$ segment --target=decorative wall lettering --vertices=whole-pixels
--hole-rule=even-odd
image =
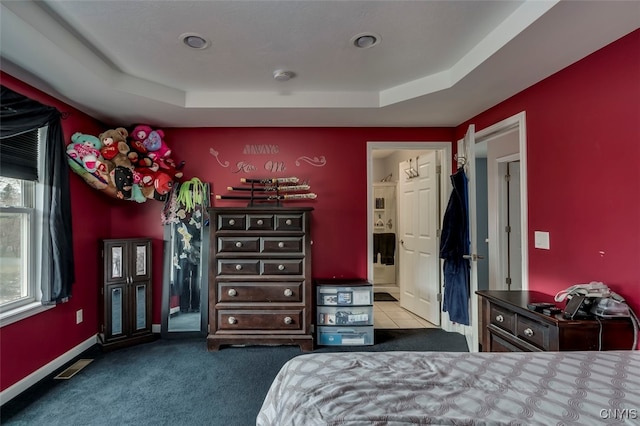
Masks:
[[[223,167],[229,167],[229,162],[227,161],[221,162],[221,160],[219,158],[219,152],[212,148],[211,147],[209,151],[211,155],[215,157],[218,163]]]
[[[264,155],[279,154],[279,145],[261,144],[248,144],[244,146],[243,154],[256,155]]]
[[[284,162],[279,161],[275,161],[269,160],[264,165],[265,170],[272,172],[281,172],[286,170],[286,166]]]
[[[313,166],[318,167],[322,167],[326,164],[326,160],[325,156],[315,157],[311,158],[307,156],[302,156],[297,158],[295,162],[296,166],[300,166],[300,160],[304,161]]]
[[[252,164],[248,162],[242,161],[238,161],[236,164],[236,170],[232,173],[237,173],[242,172],[246,173],[257,170],[256,169],[256,167]]]

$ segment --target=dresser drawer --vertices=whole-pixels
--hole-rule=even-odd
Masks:
[[[549,328],[544,324],[530,320],[527,318],[520,316],[517,319],[517,328],[516,333],[517,337],[535,346],[544,350],[548,350],[549,343]]]
[[[303,274],[303,259],[283,259],[279,260],[267,260],[263,261],[263,275],[299,275]]]
[[[256,259],[222,259],[218,261],[218,266],[217,271],[219,275],[256,275],[260,274],[260,261]]]
[[[271,302],[282,303],[299,303],[303,301],[303,282],[268,283],[260,282],[217,282],[217,302],[242,303],[250,302],[255,303],[267,303]]]
[[[262,252],[267,253],[302,253],[303,249],[303,237],[293,237],[295,238],[283,237],[280,238],[276,237],[263,237],[262,240]]]
[[[302,231],[303,229],[304,219],[302,214],[289,214],[291,215],[278,214],[276,217],[276,231]]]
[[[217,241],[218,241],[218,252],[258,252],[260,244],[260,239],[256,237],[219,237]]]
[[[490,323],[513,334],[515,330],[515,315],[513,312],[495,305],[491,305],[490,312]]]
[[[240,214],[222,214],[218,216],[217,227],[218,230],[246,230],[246,215]]]
[[[217,309],[217,318],[218,330],[265,330],[274,331],[278,330],[282,331],[303,330],[303,319],[304,310],[269,310],[251,309],[243,310]]]
[[[274,230],[274,215],[248,215],[248,230]]]

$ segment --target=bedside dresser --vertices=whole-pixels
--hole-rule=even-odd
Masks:
[[[239,208],[210,208],[209,309],[209,332],[206,345],[210,351],[218,350],[222,345],[270,344],[298,344],[304,352],[313,350],[313,337],[310,331],[312,304],[310,235],[310,208],[259,207]]]
[[[528,309],[527,304],[537,302],[554,302],[553,296],[533,291],[506,291],[488,290],[475,292],[481,298],[482,325],[481,336],[482,350],[486,352],[537,351],[570,351],[631,349],[633,342],[633,327],[629,318],[613,319],[601,319],[599,323],[596,319],[580,320],[563,319],[562,314],[549,316]]]

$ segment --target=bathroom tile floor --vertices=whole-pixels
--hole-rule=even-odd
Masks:
[[[381,329],[392,329],[397,328],[401,329],[416,328],[440,328],[435,325],[417,316],[401,307],[399,301],[391,302],[386,301],[382,302],[375,301],[374,304],[374,328]]]

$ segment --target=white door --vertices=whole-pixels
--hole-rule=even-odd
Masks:
[[[440,304],[439,300],[440,282],[439,242],[436,234],[439,220],[437,200],[438,202],[437,161],[436,150],[419,156],[416,161],[406,161],[399,164],[399,211],[399,274],[400,306],[436,325],[440,325]]]
[[[443,329],[460,333],[465,336],[470,352],[477,352],[479,347],[478,326],[478,306],[476,293],[478,286],[477,257],[477,223],[475,164],[475,125],[470,125],[465,136],[463,141],[458,141],[458,154],[464,157],[464,162],[465,172],[468,179],[468,203],[470,250],[471,254],[470,267],[470,290],[469,295],[470,299],[469,308],[469,313],[470,325],[466,326],[459,324],[450,322],[447,314],[443,318]]]

